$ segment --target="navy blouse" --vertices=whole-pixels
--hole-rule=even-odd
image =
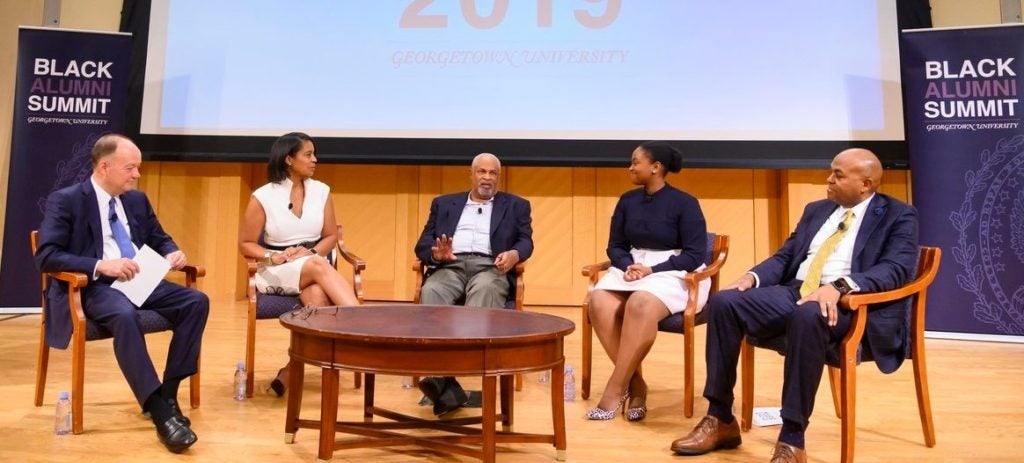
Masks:
[[[642,187],[626,192],[620,197],[612,217],[607,253],[612,265],[624,271],[634,262],[630,252],[631,248],[658,250],[682,249],[680,254],[652,267],[653,272],[678,270],[693,271],[704,263],[707,243],[706,222],[697,198],[667,184],[661,189],[648,197]]]

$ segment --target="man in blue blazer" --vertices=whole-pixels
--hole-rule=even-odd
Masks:
[[[190,421],[182,415],[176,399],[179,382],[197,371],[201,339],[208,315],[209,301],[204,293],[168,282],[161,282],[141,307],[137,307],[121,292],[111,287],[111,282],[130,280],[141,270],[132,258],[145,244],[166,258],[175,270],[187,264],[185,255],[162,229],[145,194],[135,190],[140,173],[141,153],[132,141],[120,135],[110,134],[98,139],[92,150],[93,173],[89,180],[54,192],[48,197],[44,218],[39,230],[39,243],[35,258],[41,272],[79,272],[87,275],[91,282],[82,289],[82,304],[86,317],[112,332],[114,351],[118,363],[138,402],[154,421],[160,441],[172,452],[179,453],[193,444],[198,438],[190,428]],[[163,381],[159,380],[147,350],[142,328],[136,314],[136,310],[155,310],[174,324]],[[67,284],[51,281],[46,297],[46,342],[55,348],[67,348],[72,329],[69,310]]]
[[[703,394],[709,401],[708,413],[688,435],[673,442],[672,451],[682,455],[698,455],[720,448],[733,448],[741,444],[739,425],[732,414],[733,392],[741,343],[746,335],[760,339],[787,336],[782,399],[783,424],[772,461],[805,462],[804,436],[829,350],[833,350],[850,328],[852,313],[836,308],[841,295],[851,292],[878,292],[897,288],[912,280],[918,258],[918,222],[915,208],[877,191],[882,177],[881,163],[871,151],[851,148],[835,156],[828,182],[828,199],[809,203],[792,235],[777,252],[711,298],[704,309],[708,320],[706,386]],[[887,374],[897,369],[908,355],[908,300],[871,307],[862,348],[873,357],[879,369]]]
[[[463,300],[466,306],[479,307],[504,307],[514,285],[514,269],[516,264],[529,258],[533,250],[530,203],[526,200],[517,196],[497,191],[501,166],[497,157],[489,153],[476,155],[472,163],[470,176],[472,187],[471,191],[441,196],[433,200],[427,222],[415,247],[415,254],[428,268],[429,273],[421,290],[421,304],[451,305]],[[466,401],[465,394],[454,378],[432,378],[422,380],[420,387],[435,404],[434,413],[440,415],[456,409]]]

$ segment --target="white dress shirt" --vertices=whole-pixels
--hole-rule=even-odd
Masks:
[[[103,239],[103,260],[118,259],[122,257],[120,250],[114,238],[109,220],[109,203],[111,196],[96,182],[94,178],[89,177],[96,194],[100,217],[101,231]],[[125,229],[127,236],[131,237],[131,232],[121,200],[115,197],[115,210],[119,221]],[[97,270],[99,262],[93,272],[93,280],[99,277]],[[132,241],[131,246],[138,252],[137,246]]]
[[[470,195],[467,201],[452,238],[452,250],[454,254],[465,253],[477,253],[487,255],[492,255],[490,240],[490,227],[493,208],[493,197],[482,203],[474,201]]]

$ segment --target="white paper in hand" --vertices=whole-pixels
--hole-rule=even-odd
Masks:
[[[126,281],[116,281],[110,285],[125,294],[134,305],[141,306],[167,274],[170,269],[170,262],[146,245],[144,245],[133,259],[141,269],[133,279]]]

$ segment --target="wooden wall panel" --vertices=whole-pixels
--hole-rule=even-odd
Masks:
[[[574,221],[576,217],[573,212],[573,168],[516,167],[508,170],[505,180],[508,190],[531,201],[534,248],[534,254],[528,262],[528,270],[525,276],[526,299],[529,303],[546,305],[562,303],[573,298],[574,280],[579,278],[574,270]]]
[[[245,268],[237,249],[237,234],[244,205],[250,192],[251,172],[247,165],[235,163],[169,163],[145,163],[146,174],[140,188],[146,191],[165,230],[172,236],[191,262],[205,265],[208,275],[200,281],[200,288],[213,299],[244,298]]]
[[[414,258],[413,247],[428,216],[430,201],[440,194],[464,191],[470,186],[467,166],[407,166],[321,165],[316,177],[331,186],[337,217],[344,228],[345,243],[369,263],[364,283],[368,300],[411,300],[415,274],[408,267]],[[620,195],[633,187],[624,168],[508,167],[502,173],[501,189],[530,199],[533,209],[535,252],[528,266],[526,304],[578,305],[587,287],[579,267],[607,259],[605,250],[612,212]],[[213,298],[238,299],[244,298],[244,265],[237,252],[237,232],[241,217],[252,190],[266,182],[264,164],[145,162],[139,188],[147,192],[164,225],[193,261],[205,264],[209,274],[202,286]],[[806,203],[825,197],[826,171],[721,169],[689,169],[669,178],[669,182],[699,198],[710,230],[732,236],[730,259],[722,273],[726,283],[772,253],[788,234]],[[906,199],[909,180],[906,172],[891,172],[886,174],[883,192]]]

